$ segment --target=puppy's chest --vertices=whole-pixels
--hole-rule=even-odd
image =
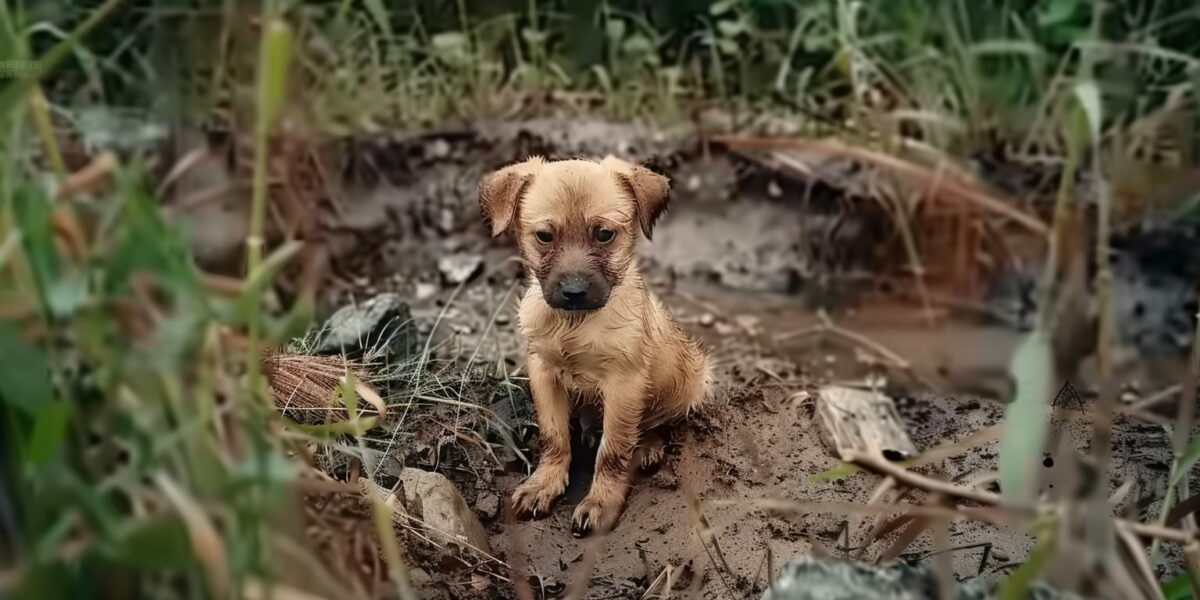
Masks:
[[[600,383],[607,378],[620,375],[624,370],[623,365],[627,357],[618,349],[593,339],[583,339],[573,336],[554,337],[530,340],[530,350],[538,355],[544,363],[556,371],[563,384],[567,389],[586,395],[598,394]]]

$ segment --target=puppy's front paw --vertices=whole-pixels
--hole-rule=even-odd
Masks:
[[[530,477],[517,487],[512,496],[512,504],[516,513],[523,518],[543,516],[548,515],[553,501],[563,493],[567,485],[568,476],[565,469],[550,469],[538,468]]]
[[[611,530],[620,516],[623,502],[618,495],[601,495],[590,493],[579,503],[574,513],[572,524],[572,535],[577,538],[583,537],[593,532],[607,533]]]

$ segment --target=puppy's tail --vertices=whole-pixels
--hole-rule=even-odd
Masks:
[[[716,381],[716,376],[709,357],[705,357],[701,366],[699,378],[701,382],[699,392],[693,401],[687,408],[687,413],[689,416],[694,412],[702,410],[708,405],[716,401],[718,394],[718,387]]]

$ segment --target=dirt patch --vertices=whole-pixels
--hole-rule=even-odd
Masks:
[[[834,315],[839,325],[857,331],[913,360],[913,369],[937,378],[947,388],[935,393],[888,369],[858,346],[788,339],[787,333],[816,323],[819,317],[785,296],[736,294],[705,284],[677,284],[664,295],[686,327],[713,349],[726,393],[711,409],[675,430],[664,467],[636,484],[618,529],[602,540],[575,540],[570,533],[571,511],[587,489],[594,452],[576,441],[571,488],[547,518],[528,522],[507,521],[499,509],[529,468],[519,457],[500,458],[509,442],[498,437],[464,442],[463,430],[477,430],[470,412],[439,406],[424,407],[426,426],[404,441],[408,464],[442,472],[453,479],[487,524],[499,565],[431,565],[448,581],[447,594],[484,593],[479,577],[491,582],[485,593],[511,597],[511,566],[522,564],[538,597],[561,597],[570,582],[585,576],[592,584],[587,598],[638,596],[668,569],[680,590],[695,589],[707,598],[756,596],[766,586],[768,553],[775,568],[791,556],[827,553],[875,560],[885,555],[904,560],[918,560],[933,551],[931,534],[925,531],[908,545],[892,548],[904,528],[874,541],[867,539],[875,517],[847,514],[839,508],[865,504],[880,480],[868,474],[822,477],[840,465],[821,444],[805,392],[824,382],[884,378],[919,450],[962,442],[954,456],[921,469],[925,474],[992,489],[997,456],[995,439],[973,437],[1003,419],[1003,405],[992,396],[967,390],[1002,372],[1018,334],[996,326],[955,322],[930,330],[917,311],[892,304],[868,305]],[[446,288],[412,306],[420,321],[440,318],[432,343],[444,360],[504,361],[520,386],[521,343],[513,325],[516,280],[497,276],[474,281],[458,291]],[[1170,456],[1169,441],[1161,428],[1123,417],[1117,421],[1116,450],[1108,484],[1112,492],[1129,482],[1133,487],[1117,508],[1149,517],[1164,490]],[[1028,536],[968,521],[950,524],[955,572],[960,579],[1003,576],[1021,563],[1032,542]],[[1068,449],[1086,454],[1091,425],[1081,413],[1057,424]],[[520,452],[533,461],[537,454],[527,405],[505,415],[519,431]],[[1063,467],[1076,459],[1069,455],[1047,455],[1043,492],[1053,495]],[[1091,400],[1084,389],[1075,407],[1082,410]],[[922,503],[921,494],[909,494],[904,501]],[[491,261],[492,271],[508,272]]]

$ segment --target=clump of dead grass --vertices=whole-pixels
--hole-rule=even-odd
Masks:
[[[382,396],[367,382],[371,380],[362,362],[338,356],[320,356],[292,353],[276,349],[267,349],[262,356],[262,369],[276,406],[282,413],[304,423],[316,424],[333,421],[338,422],[348,420],[351,408],[360,416],[371,415],[386,416],[387,408]],[[353,389],[354,400],[346,397],[348,389]]]

